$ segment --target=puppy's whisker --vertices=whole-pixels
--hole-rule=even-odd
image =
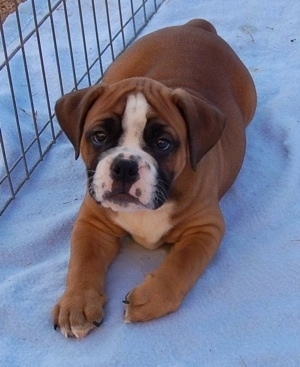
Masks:
[[[91,195],[94,196],[94,192],[93,181],[94,175],[96,171],[94,170],[92,170],[88,169],[87,172],[87,188]]]
[[[157,183],[155,192],[154,201],[155,202],[159,202],[163,203],[166,201],[167,201],[168,196],[167,191],[166,189],[167,185],[165,181],[161,179],[157,179]]]

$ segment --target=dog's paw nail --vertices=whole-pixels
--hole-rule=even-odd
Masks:
[[[56,332],[58,328],[58,324],[54,324],[53,327]]]
[[[99,322],[95,321],[94,320],[93,324],[95,327],[100,327],[103,322],[103,320],[102,318]]]
[[[130,303],[128,299],[130,292],[128,292],[125,296],[124,300],[121,301],[125,304],[130,304]]]

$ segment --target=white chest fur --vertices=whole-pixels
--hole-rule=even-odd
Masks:
[[[161,245],[161,239],[172,227],[170,216],[173,211],[173,204],[167,203],[157,210],[153,211],[121,212],[116,213],[113,218],[114,222],[121,227],[126,231],[133,237],[136,242],[149,249],[154,249]]]

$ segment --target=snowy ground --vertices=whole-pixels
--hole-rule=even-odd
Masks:
[[[223,367],[246,366],[279,367],[300,366],[300,360],[300,160],[300,91],[299,82],[300,60],[300,3],[293,0],[254,0],[242,3],[232,0],[195,0],[191,1],[167,0],[145,29],[144,34],[164,26],[183,23],[194,17],[205,18],[215,25],[220,35],[228,41],[248,67],[255,81],[258,94],[257,114],[248,129],[248,148],[243,168],[236,183],[221,202],[227,224],[227,231],[218,255],[187,297],[178,312],[153,322],[142,324],[123,324],[122,317],[124,306],[121,301],[128,290],[142,281],[144,275],[160,263],[165,255],[164,249],[148,251],[133,243],[126,243],[109,272],[107,287],[109,302],[106,307],[106,318],[102,326],[83,340],[66,339],[52,328],[50,310],[63,290],[68,258],[69,234],[85,190],[85,175],[81,161],[74,162],[72,146],[62,137],[49,153],[20,194],[0,219],[0,312],[1,318],[0,341],[0,366],[52,366],[96,366],[119,367],[123,366],[168,367],[202,366]]]

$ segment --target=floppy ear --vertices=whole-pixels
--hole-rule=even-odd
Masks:
[[[102,92],[104,88],[103,84],[94,87],[90,87],[69,93],[60,98],[56,103],[55,107],[55,111],[57,119],[62,129],[69,139],[73,145],[75,150],[75,158],[78,159],[80,151],[80,144],[84,123],[85,118],[89,109]]]
[[[175,89],[173,93],[173,99],[184,119],[186,123],[191,164],[194,171],[197,164],[204,155],[217,143],[221,136],[225,126],[225,117],[220,110],[208,102],[202,99],[192,95],[181,89]]]

